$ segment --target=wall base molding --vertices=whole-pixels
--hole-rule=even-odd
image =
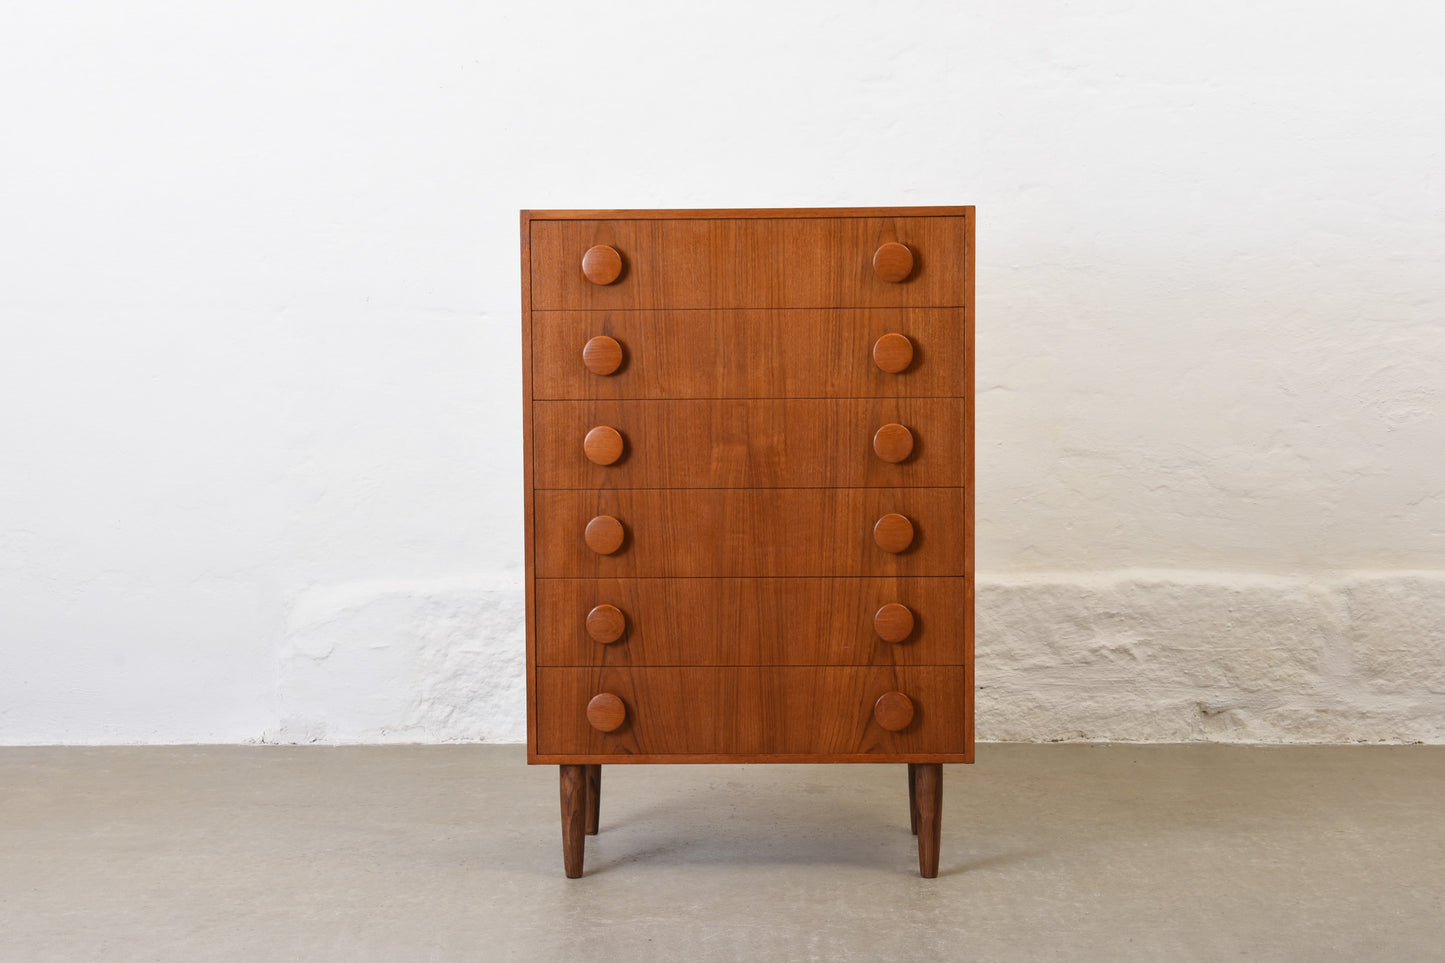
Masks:
[[[980,741],[1030,742],[1445,743],[1445,571],[1371,572],[1292,578],[1235,573],[1122,571],[979,578],[977,605],[977,734]],[[276,723],[263,742],[524,742],[523,598],[520,577],[411,583],[362,583],[314,588],[295,601],[279,657]]]

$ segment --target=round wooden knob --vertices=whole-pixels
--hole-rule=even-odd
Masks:
[[[897,333],[886,333],[876,341],[872,351],[872,357],[878,368],[888,373],[901,373],[910,366],[914,351],[911,341],[904,335]]]
[[[884,551],[895,554],[905,551],[912,543],[914,536],[914,530],[910,521],[901,514],[890,513],[883,516],[876,522],[873,532],[875,542]]]
[[[909,637],[914,627],[914,615],[905,605],[898,603],[887,603],[878,609],[873,620],[875,630],[881,639],[890,643],[900,643]]]
[[[610,644],[621,638],[626,628],[626,616],[616,607],[609,604],[602,604],[593,608],[586,617],[586,631],[591,638],[601,644]]]
[[[880,696],[875,703],[873,711],[875,719],[880,726],[888,731],[897,732],[907,728],[914,716],[914,707],[910,699],[899,691],[889,691]]]
[[[619,342],[609,336],[599,335],[588,340],[582,351],[583,364],[592,373],[604,376],[613,374],[621,365],[623,358],[622,348]]]
[[[878,248],[873,259],[873,266],[876,274],[883,281],[895,283],[902,282],[911,274],[914,264],[914,256],[907,246],[896,242],[888,242]]]
[[[604,733],[614,732],[626,721],[626,706],[620,698],[610,693],[602,693],[593,697],[587,705],[586,714],[589,724],[595,729]],[[909,711],[911,717],[911,705]],[[877,710],[875,705],[875,716]]]
[[[622,267],[621,255],[613,248],[607,245],[597,245],[588,249],[583,256],[581,265],[584,276],[591,282],[598,285],[609,285],[619,277]]]
[[[873,447],[879,459],[891,463],[899,463],[907,459],[912,452],[914,444],[914,439],[909,429],[902,425],[890,422],[878,429],[873,438]]]
[[[584,535],[585,542],[591,550],[601,555],[610,555],[620,548],[624,539],[624,530],[622,524],[614,517],[607,515],[598,515],[588,522]]]
[[[598,426],[590,430],[585,437],[583,445],[585,457],[594,464],[605,466],[615,463],[622,456],[624,445],[623,438],[617,430],[608,426]]]

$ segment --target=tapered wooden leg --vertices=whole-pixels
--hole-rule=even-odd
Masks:
[[[586,812],[588,808],[587,793],[586,767],[581,765],[560,765],[560,791],[562,834],[565,875],[569,878],[581,877],[583,872]]]
[[[908,788],[911,831],[914,835],[918,835],[918,814],[916,781],[917,773],[917,764],[909,763],[907,767]]]
[[[935,878],[938,873],[939,855],[941,835],[942,779],[942,764],[917,764],[916,777],[916,790],[918,817],[918,840],[920,875],[925,878]]]
[[[585,831],[588,836],[597,834],[599,826],[600,794],[601,772],[602,768],[600,764],[585,766],[586,774],[587,803],[586,810]]]

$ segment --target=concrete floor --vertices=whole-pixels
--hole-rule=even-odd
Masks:
[[[556,768],[527,766],[517,747],[197,748],[0,748],[0,960],[908,960],[1445,960],[1445,747],[1288,748],[986,745],[974,767],[946,766],[941,873],[934,881],[919,879],[902,766],[617,766],[604,769],[601,835],[588,838],[587,876],[571,881],[562,876]]]

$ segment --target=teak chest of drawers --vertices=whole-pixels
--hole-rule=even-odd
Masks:
[[[973,761],[973,207],[891,209],[523,212],[521,217],[524,373],[529,763],[560,765],[564,863],[569,878],[582,874],[584,835],[596,832],[603,763],[810,762],[907,763],[911,815],[923,877],[937,875],[943,763]]]

